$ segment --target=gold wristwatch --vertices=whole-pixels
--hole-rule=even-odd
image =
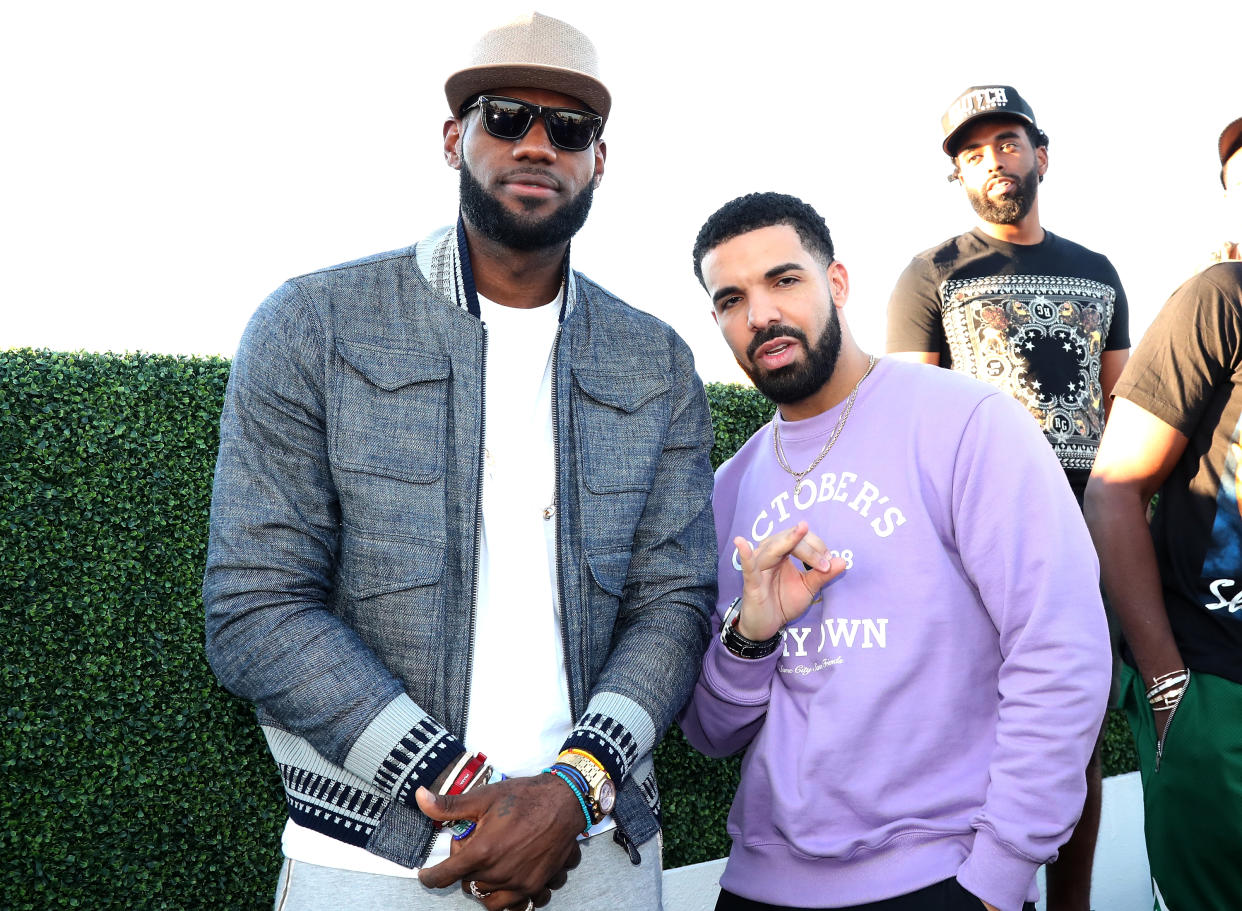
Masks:
[[[616,794],[616,786],[603,767],[592,758],[582,753],[566,751],[558,755],[557,762],[571,767],[581,774],[588,786],[588,792],[585,796],[593,824],[597,824],[614,810]]]

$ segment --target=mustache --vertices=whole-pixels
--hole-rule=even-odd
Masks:
[[[530,176],[542,179],[551,183],[554,189],[561,189],[561,182],[555,173],[548,169],[531,166],[520,166],[505,172],[500,179],[501,182],[508,182],[524,176]]]
[[[797,340],[805,347],[809,348],[809,342],[804,332],[796,327],[782,324],[778,324],[762,329],[754,335],[746,350],[747,358],[752,361],[759,347],[768,342],[781,337],[789,337]]]

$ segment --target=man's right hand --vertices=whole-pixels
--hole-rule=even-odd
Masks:
[[[584,815],[571,789],[554,775],[543,774],[513,778],[475,788],[462,795],[437,796],[424,787],[416,793],[418,805],[425,814],[438,821],[473,820],[478,824],[470,836],[454,843],[450,858],[420,871],[419,878],[428,888],[440,888],[459,881],[466,892],[473,881],[480,892],[489,894],[479,900],[488,911],[498,911],[512,906],[521,911],[529,897],[535,907],[544,907],[551,899],[551,892],[566,882],[565,872],[576,866],[581,856],[575,838],[584,826]]]
[[[845,571],[845,562],[840,557],[830,555],[824,542],[810,531],[806,522],[800,522],[795,526],[768,537],[754,549],[744,537],[734,538],[743,572],[743,589],[737,632],[748,640],[765,641],[776,635],[782,627],[803,614],[824,586]],[[797,558],[807,570],[800,569],[790,557]]]

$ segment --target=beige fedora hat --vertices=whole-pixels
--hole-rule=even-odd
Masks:
[[[593,44],[586,35],[566,22],[533,11],[487,32],[473,47],[469,65],[449,76],[444,88],[451,111],[456,115],[467,100],[475,95],[500,88],[535,88],[558,92],[578,99],[606,120],[611,106],[611,95],[600,79],[597,55]]]

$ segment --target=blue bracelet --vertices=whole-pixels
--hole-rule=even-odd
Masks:
[[[577,769],[567,764],[558,762],[553,764],[552,768],[560,771],[571,776],[574,781],[578,786],[579,791],[584,795],[590,792],[590,788],[583,774]]]
[[[583,793],[570,777],[562,770],[558,768],[551,767],[541,770],[545,773],[552,774],[561,780],[570,787],[576,797],[583,812],[586,823],[584,833],[589,830],[593,822]]]

